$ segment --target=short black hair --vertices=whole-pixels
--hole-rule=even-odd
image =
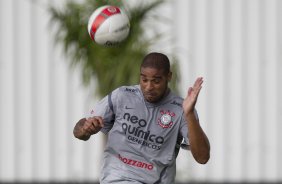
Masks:
[[[151,52],[153,53],[150,53],[145,56],[141,65],[141,68],[144,68],[149,67],[161,70],[163,69],[165,74],[168,74],[170,71],[170,62],[168,58],[165,54],[155,52]]]

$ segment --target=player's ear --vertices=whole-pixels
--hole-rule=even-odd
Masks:
[[[170,71],[168,74],[168,81],[171,81],[172,76],[172,72]]]

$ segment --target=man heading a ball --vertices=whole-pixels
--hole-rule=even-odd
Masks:
[[[73,132],[75,137],[82,140],[88,140],[91,135],[101,132],[108,135],[107,145],[104,154],[104,158],[100,180],[100,184],[116,183],[121,184],[144,183],[151,184],[155,183],[168,184],[174,183],[176,172],[176,160],[180,147],[191,150],[193,156],[198,163],[205,164],[209,160],[210,152],[210,147],[208,139],[201,127],[195,106],[202,86],[203,80],[201,77],[197,78],[193,86],[189,88],[185,100],[176,95],[169,89],[168,84],[172,77],[169,60],[164,54],[158,53],[149,53],[144,59],[141,65],[140,72],[140,81],[139,85],[129,86],[123,86],[118,88],[109,94],[96,104],[87,117],[78,121]]]

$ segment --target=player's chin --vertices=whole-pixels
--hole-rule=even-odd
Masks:
[[[149,96],[145,96],[146,101],[150,103],[155,103],[159,101],[159,97],[155,96],[147,95]]]

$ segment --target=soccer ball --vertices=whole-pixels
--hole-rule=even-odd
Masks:
[[[113,46],[118,44],[127,38],[130,29],[130,25],[128,16],[125,14],[123,10],[116,6],[113,6],[108,5],[100,7],[93,12],[89,19],[88,24],[88,31],[90,36],[92,40],[98,44],[108,46]]]

